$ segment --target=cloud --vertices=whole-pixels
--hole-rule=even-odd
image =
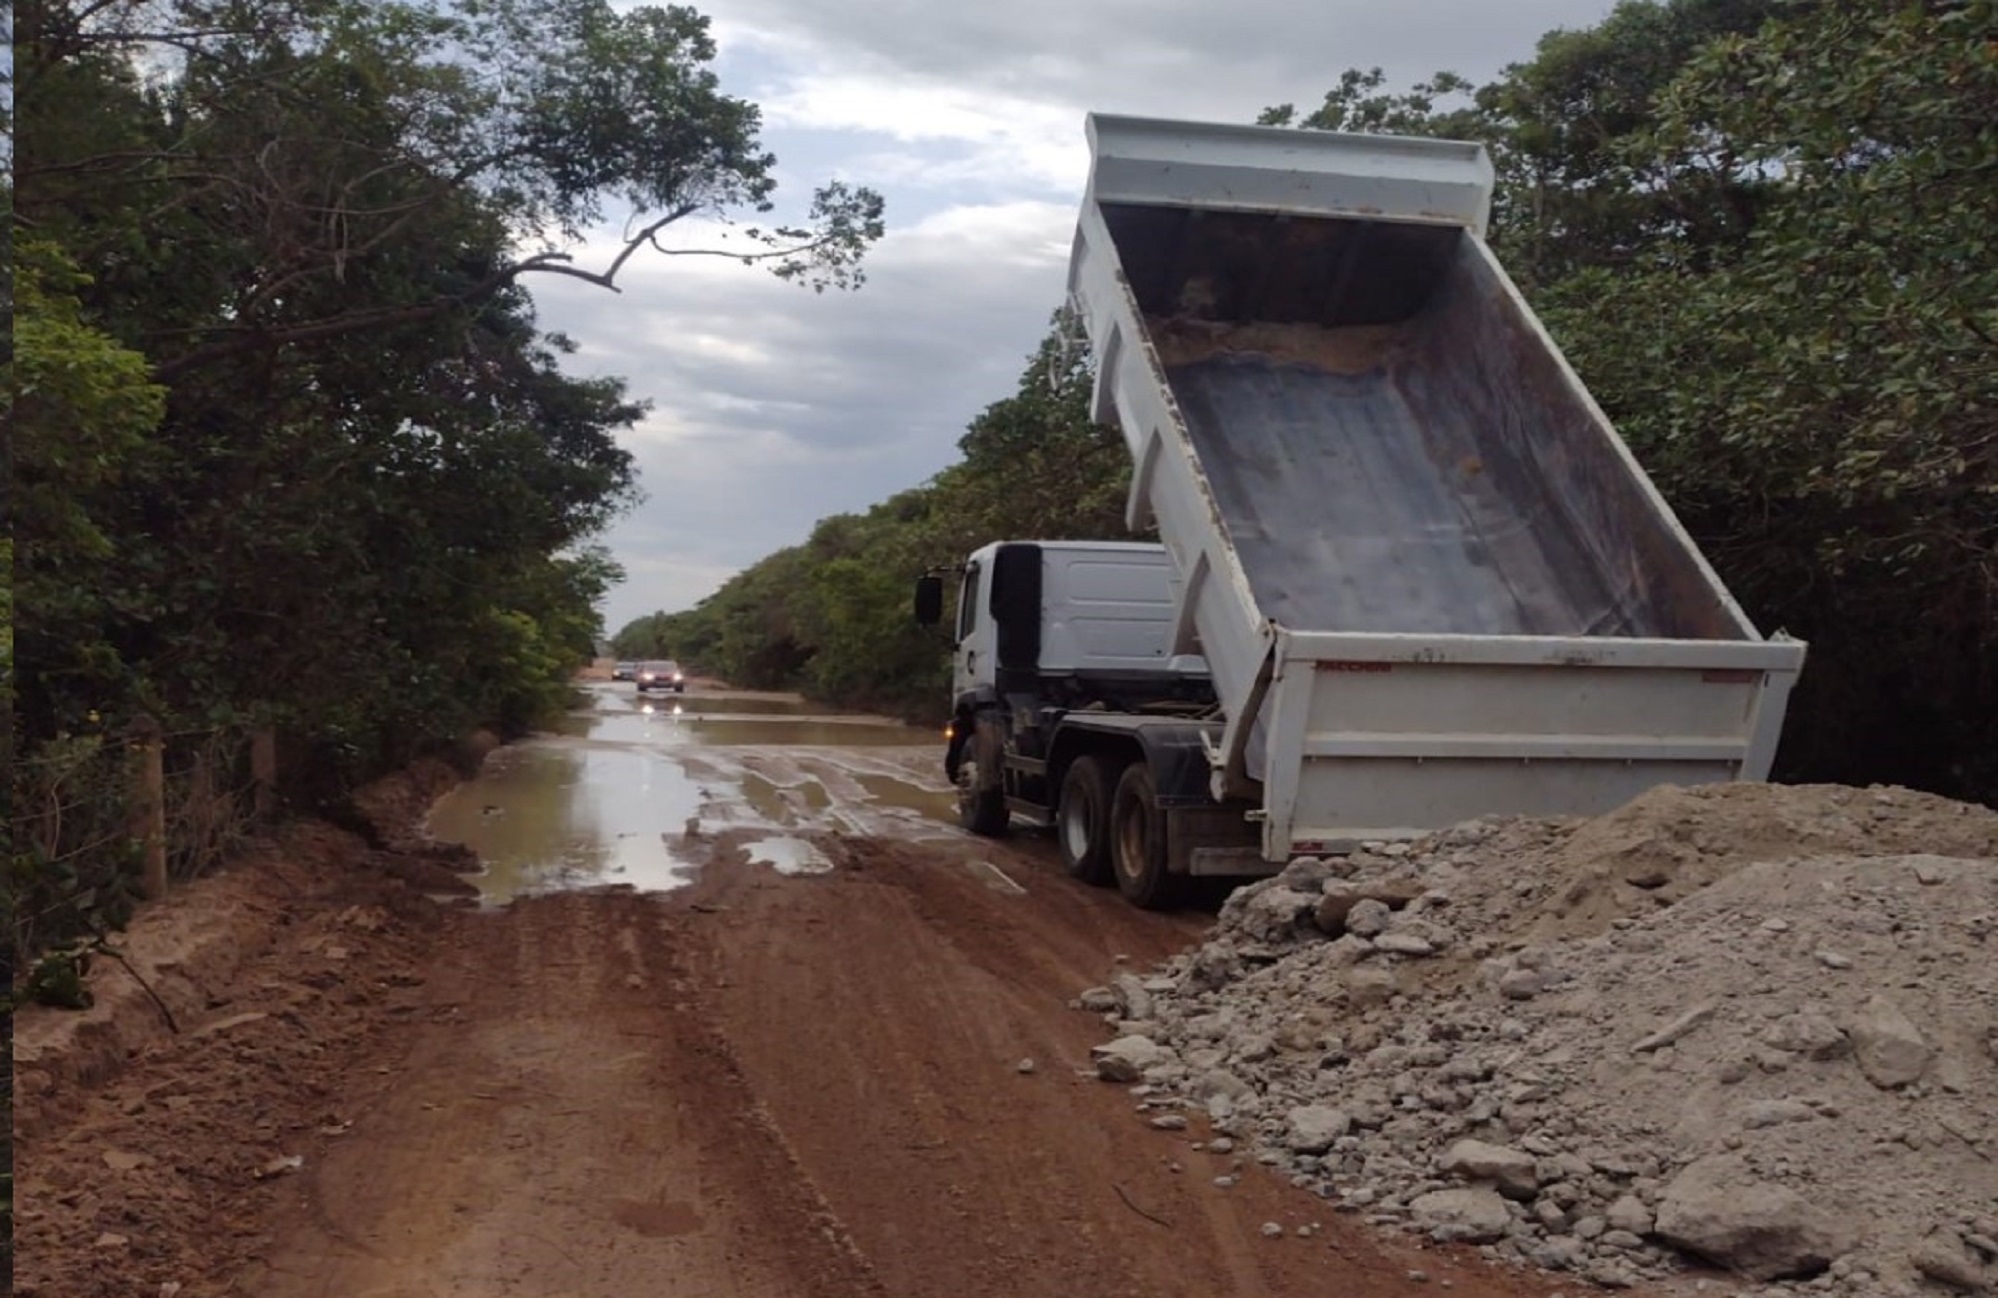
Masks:
[[[543,325],[569,333],[580,346],[565,368],[577,374],[621,374],[655,410],[623,439],[637,461],[649,499],[604,538],[630,574],[606,611],[612,629],[644,613],[689,606],[734,571],[807,536],[818,518],[862,509],[926,479],[957,458],[956,441],[979,410],[1012,392],[1062,295],[1074,207],[1031,200],[951,209],[892,232],[871,258],[867,288],[856,294],[812,294],[729,260],[651,257],[632,260],[618,296],[566,279],[534,285]],[[605,257],[607,243],[578,259]]]
[[[1529,56],[1544,31],[1599,22],[1611,0],[1368,0],[1235,0],[1016,0],[1010,5],[950,5],[914,0],[709,0],[724,88],[762,107],[765,143],[780,157],[780,195],[796,205],[828,177],[874,186],[887,196],[890,234],[868,259],[868,283],[859,293],[815,295],[723,258],[638,256],[627,268],[622,296],[548,276],[531,285],[544,322],[580,343],[571,372],[622,375],[655,409],[626,439],[650,498],[604,538],[630,574],[604,609],[611,630],[644,613],[688,607],[742,567],[806,537],[821,517],[860,510],[921,482],[957,458],[956,441],[979,410],[1012,392],[1063,293],[1066,259],[1088,162],[1081,124],[1087,110],[1244,123],[1275,102],[1314,106],[1344,68],[1381,66],[1398,87],[1446,68],[1480,81]],[[689,226],[675,247],[711,243],[722,231]],[[601,266],[618,248],[608,235],[588,250]]]
[[[1553,28],[1593,24],[1611,8],[1601,0],[1407,0],[1388,6],[1373,0],[1326,0],[1306,6],[1291,0],[1096,0],[1016,0],[1006,5],[942,5],[923,0],[730,0],[708,6],[722,44],[741,43],[814,79],[827,76],[893,86],[926,83],[989,96],[996,116],[1011,101],[1216,120],[1247,120],[1262,106],[1286,99],[1316,99],[1347,66],[1381,66],[1397,79],[1412,80],[1446,68],[1479,80],[1531,55],[1536,37]]]

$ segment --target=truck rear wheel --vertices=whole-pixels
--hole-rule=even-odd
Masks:
[[[1117,784],[1111,807],[1111,854],[1117,885],[1127,900],[1143,909],[1164,909],[1175,903],[1181,881],[1169,873],[1165,817],[1158,805],[1154,778],[1146,762],[1139,759],[1126,768]]]
[[[957,773],[959,821],[971,833],[986,837],[1002,837],[1010,824],[1010,812],[1005,803],[1002,769],[1004,742],[997,719],[982,713],[975,720],[975,727]]]
[[[1064,775],[1056,814],[1057,840],[1064,866],[1071,877],[1093,885],[1108,884],[1113,876],[1110,809],[1114,774],[1102,757],[1084,755],[1072,761]]]

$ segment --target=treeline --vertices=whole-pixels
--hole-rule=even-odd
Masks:
[[[1998,799],[1998,186],[1998,4],[1843,0],[1627,0],[1596,27],[1547,34],[1531,59],[1480,87],[1445,72],[1410,90],[1387,88],[1379,71],[1349,70],[1316,108],[1273,107],[1262,121],[1311,129],[1421,133],[1486,141],[1499,173],[1491,241],[1561,345],[1747,611],[1766,632],[1781,628],[1813,643],[1778,763],[1785,778],[1902,782],[1952,795]],[[930,716],[940,707],[947,665],[937,644],[908,627],[909,577],[998,536],[1115,536],[1125,464],[1115,440],[1086,427],[1077,366],[1049,396],[1046,348],[1013,397],[990,408],[963,439],[964,462],[863,515],[826,519],[805,545],[770,556],[688,613],[642,619],[616,637],[621,652],[667,650],[746,684],[801,687],[829,700]]]
[[[103,778],[141,714],[173,736],[274,729],[284,745],[279,770],[301,799],[320,800],[477,725],[518,732],[562,705],[601,628],[596,602],[620,574],[594,540],[638,491],[619,433],[643,413],[617,380],[578,380],[561,372],[568,341],[538,328],[526,285],[559,274],[605,287],[674,222],[768,212],[775,188],[755,106],[719,89],[706,20],[688,7],[615,9],[603,0],[32,0],[14,8],[8,183],[12,583],[8,674],[13,776],[7,912],[10,957],[56,913],[87,933],[127,879],[117,778]],[[852,285],[882,223],[877,195],[835,184],[816,195],[810,228],[774,228],[738,250],[782,276],[820,287]],[[604,265],[577,261],[586,233],[608,216],[628,217],[629,241]]]

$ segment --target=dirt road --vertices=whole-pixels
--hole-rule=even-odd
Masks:
[[[181,1009],[179,1027],[94,1070],[65,1064],[39,1021],[24,1026],[17,1292],[49,1298],[238,1294],[277,1298],[624,1298],[628,1295],[1188,1295],[1414,1295],[1445,1284],[1475,1298],[1551,1292],[1558,1284],[1444,1251],[1407,1252],[1242,1157],[1201,1148],[1202,1130],[1152,1130],[1124,1089],[1086,1075],[1105,1024],[1069,1005],[1077,991],[1191,945],[1212,917],[1147,915],[1062,878],[1045,844],[924,843],[821,837],[832,872],[797,878],[751,862],[729,834],[713,836],[696,886],[663,895],[610,890],[524,898],[503,909],[454,908],[419,895],[351,837],[314,829],[213,885],[208,903],[169,903],[132,942],[141,958],[227,915],[237,955],[217,974],[159,958],[144,966]]]

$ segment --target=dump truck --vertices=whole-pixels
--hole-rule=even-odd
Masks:
[[[1070,305],[1096,358],[1092,417],[1121,430],[1134,464],[1126,522],[1157,544],[1027,540],[990,544],[959,563],[952,718],[946,764],[967,829],[997,835],[1018,818],[1051,827],[1068,871],[1152,908],[1172,904],[1188,877],[1269,874],[1295,858],[1413,837],[1483,814],[1594,815],[1657,785],[1766,779],[1807,646],[1780,633],[1765,638],[1733,600],[1486,244],[1494,168],[1479,143],[1090,115],[1091,167],[1069,266]],[[918,583],[918,619],[938,621],[946,593],[936,572]]]

